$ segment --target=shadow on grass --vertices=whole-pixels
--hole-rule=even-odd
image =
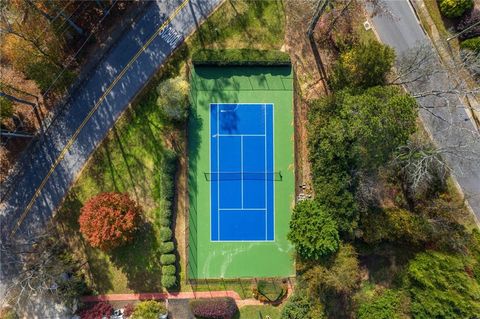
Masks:
[[[150,223],[144,223],[138,232],[134,242],[126,246],[118,248],[111,252],[110,259],[115,266],[120,268],[127,278],[129,288],[136,292],[156,292],[161,291],[161,275],[160,254],[158,251],[158,244],[155,231]]]

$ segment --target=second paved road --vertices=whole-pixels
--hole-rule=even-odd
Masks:
[[[468,115],[465,106],[456,94],[444,94],[440,96],[430,95],[416,100],[421,105],[420,114],[422,120],[437,146],[447,151],[444,156],[463,192],[478,221],[480,221],[480,135]],[[423,31],[408,0],[397,0],[393,1],[384,1],[385,7],[391,15],[379,15],[373,18],[372,22],[382,42],[394,48],[398,57],[410,50],[414,50],[420,46],[429,48],[430,54],[440,68],[438,57],[429,39]],[[452,86],[452,78],[448,77],[445,71],[432,76],[424,83],[417,82],[406,86],[411,93],[416,94],[421,92],[442,91],[449,91]],[[417,69],[410,77],[415,78],[420,76],[421,69]]]

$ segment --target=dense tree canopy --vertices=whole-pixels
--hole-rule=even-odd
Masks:
[[[140,221],[140,208],[134,201],[129,198],[128,194],[114,193],[101,193],[87,201],[83,207],[79,218],[80,230],[84,237],[93,247],[97,247],[103,250],[109,250],[120,246],[132,240],[133,236],[139,225]]]
[[[480,313],[480,286],[478,281],[473,278],[472,274],[475,263],[470,259],[438,252],[429,251],[427,252],[418,254],[414,260],[410,262],[407,271],[407,286],[411,295],[412,305],[412,315],[416,318],[472,318]]]
[[[311,200],[305,200],[298,203],[293,211],[290,223],[290,231],[287,238],[293,243],[298,254],[305,259],[318,259],[334,252],[338,249],[339,241],[339,236],[336,222],[327,211],[316,202]]]
[[[394,152],[400,145],[404,145],[415,130],[416,108],[416,101],[396,87],[374,87],[366,90],[362,93],[355,94],[348,90],[340,91],[332,96],[318,100],[311,107],[309,117],[309,155],[312,168],[313,181],[317,200],[335,213],[340,230],[348,232],[355,228],[358,217],[356,213],[356,205],[354,195],[358,176],[361,171],[375,171],[390,160]]]
[[[378,42],[373,40],[365,43],[360,43],[354,46],[349,50],[342,53],[339,59],[334,66],[332,75],[330,78],[331,86],[337,90],[345,88],[358,88],[363,89],[379,85],[385,84],[387,75],[392,67],[395,58],[395,54],[393,49]]]

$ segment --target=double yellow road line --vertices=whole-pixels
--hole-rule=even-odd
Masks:
[[[100,106],[106,97],[128,70],[130,67],[152,42],[170,23],[187,4],[191,0],[184,0],[155,32],[145,43],[126,65],[106,90],[87,115],[63,149],[51,167],[48,173],[42,181],[25,209],[17,221],[15,226],[11,232],[10,237],[14,235],[28,214],[39,195],[49,178],[63,159],[83,128]]]

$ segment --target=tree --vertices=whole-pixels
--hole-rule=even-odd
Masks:
[[[303,259],[317,259],[335,252],[338,248],[339,242],[339,236],[336,222],[327,211],[316,202],[312,200],[305,200],[298,203],[293,211],[290,223],[290,230],[287,237],[295,246],[297,252]]]
[[[361,228],[363,232],[362,237],[365,242],[371,244],[379,243],[383,241],[400,242],[419,245],[426,243],[429,239],[430,228],[426,219],[421,216],[404,209],[396,208],[383,209],[371,210],[363,213],[361,220]]]
[[[466,11],[471,9],[474,5],[474,1],[472,0],[439,0],[439,7],[440,11],[445,17],[450,18],[457,18],[463,15]]]
[[[157,100],[157,104],[165,115],[170,119],[176,121],[180,121],[185,120],[188,114],[189,96],[189,83],[180,76],[165,80],[157,88],[158,97]]]
[[[363,172],[374,172],[391,160],[396,149],[407,142],[411,134],[415,131],[416,109],[416,101],[395,87],[372,87],[362,93],[356,94],[348,90],[341,91],[329,97],[318,100],[311,104],[309,114],[308,139],[309,157],[312,168],[312,175],[316,199],[329,210],[334,211],[340,231],[351,232],[356,226],[358,219],[357,203],[355,201],[355,194],[359,178]]]
[[[27,241],[14,237],[7,240],[2,240],[0,244],[0,262],[2,266],[2,282],[3,286],[2,297],[2,302],[9,304],[16,309],[29,307],[33,300],[47,296],[71,309],[75,308],[78,296],[90,293],[89,292],[80,270],[82,266],[69,252],[69,248],[59,238],[59,234],[49,227]]]
[[[167,310],[164,304],[160,302],[153,300],[149,300],[147,301],[143,301],[136,305],[133,313],[130,318],[133,319],[158,319],[160,314],[166,314]]]
[[[393,49],[378,42],[378,41],[371,40],[365,43],[361,43],[356,45],[349,50],[341,54],[340,58],[333,67],[333,73],[330,81],[333,88],[337,90],[350,87],[363,89],[374,86],[381,85],[386,83],[386,77],[393,65],[395,58],[395,54]]]
[[[439,252],[427,251],[428,252],[418,254],[408,265],[406,276],[406,285],[412,301],[412,315],[416,318],[473,318],[480,313],[480,285],[471,275],[474,263],[470,258],[464,258]]]
[[[330,317],[340,317],[344,316],[351,311],[352,306],[350,297],[358,289],[361,277],[360,269],[356,251],[354,247],[349,244],[342,244],[335,255],[309,269],[303,274],[302,279],[306,284],[309,297],[317,304],[319,299],[325,307],[325,313]]]
[[[134,201],[129,198],[128,194],[114,193],[102,193],[93,197],[85,203],[81,210],[81,213],[79,218],[80,230],[85,239],[94,247],[97,247],[103,250],[110,250],[123,245],[131,241],[135,232],[138,228],[140,221],[140,209]]]

